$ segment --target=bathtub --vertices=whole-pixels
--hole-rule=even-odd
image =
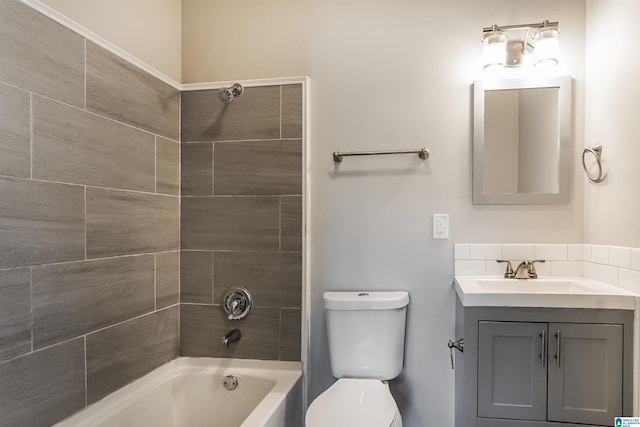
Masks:
[[[153,371],[56,425],[58,427],[281,427],[298,427],[302,425],[301,374],[301,362],[290,362],[204,358],[177,358]],[[223,378],[228,375],[237,377],[237,389],[230,391],[223,386]]]

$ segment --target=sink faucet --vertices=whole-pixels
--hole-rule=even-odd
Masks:
[[[531,270],[530,272],[531,265],[529,261],[522,261],[517,267],[515,270],[514,274],[514,278],[519,279],[537,278],[537,273],[535,277],[531,277]]]
[[[234,342],[239,341],[241,337],[241,333],[239,329],[234,329],[230,331],[221,339],[221,344],[224,349],[226,349],[230,343]]]
[[[506,260],[497,260],[497,262],[502,263],[506,263],[507,265],[505,273],[503,278],[530,279],[536,279],[538,276],[535,267],[534,263],[539,262],[544,263],[546,260],[534,260],[530,261],[526,260],[521,262],[514,271],[510,261]]]

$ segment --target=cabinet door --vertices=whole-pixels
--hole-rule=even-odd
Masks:
[[[479,326],[478,357],[478,416],[482,417],[533,420],[546,420],[547,413],[546,402],[546,382],[547,368],[543,356],[546,350],[543,337],[547,332],[547,323],[501,322],[480,321]]]
[[[622,415],[623,368],[623,326],[604,324],[581,324],[553,323],[549,325],[549,342],[548,417],[550,421],[603,425],[611,425],[615,416]]]

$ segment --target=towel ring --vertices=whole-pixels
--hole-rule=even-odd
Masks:
[[[602,150],[602,145],[599,144],[592,147],[585,148],[582,155],[582,160],[583,168],[587,176],[591,181],[595,183],[599,183],[603,181],[603,171],[601,158]],[[591,174],[587,168],[585,158],[587,153],[591,153],[595,157],[598,170],[598,174],[597,177]]]

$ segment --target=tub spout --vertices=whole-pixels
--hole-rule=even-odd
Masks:
[[[222,336],[221,344],[224,349],[226,349],[230,343],[234,342],[239,341],[241,337],[241,333],[239,329],[234,329],[230,331],[223,337]]]

